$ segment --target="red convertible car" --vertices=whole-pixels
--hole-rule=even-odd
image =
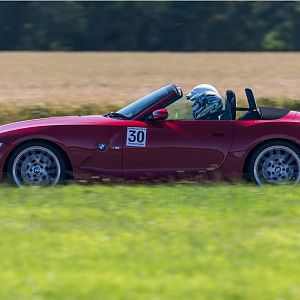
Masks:
[[[245,89],[249,105],[245,108],[237,108],[235,94],[230,90],[226,92],[223,111],[217,120],[194,120],[191,111],[191,101],[187,100],[179,86],[170,84],[130,104],[117,112],[112,112],[105,115],[57,117],[24,121],[0,126],[0,179],[9,181],[18,186],[27,185],[55,185],[66,180],[112,179],[119,178],[127,179],[184,178],[191,178],[237,180],[244,178],[261,185],[267,183],[298,183],[300,178],[300,113],[286,109],[272,108],[258,108],[251,89]]]

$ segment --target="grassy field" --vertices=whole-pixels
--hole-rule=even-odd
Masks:
[[[294,53],[154,53],[144,53],[124,52],[120,53],[98,52],[85,53],[43,52],[0,52],[0,124],[22,119],[60,115],[81,114],[96,114],[115,110],[125,104],[169,83],[178,83],[187,92],[195,85],[204,82],[214,84],[223,96],[227,88],[235,90],[241,103],[244,98],[244,87],[252,87],[261,104],[268,104],[265,99],[273,99],[271,105],[282,106],[287,106],[293,109],[300,109],[300,87],[299,83],[300,69],[300,53]]]
[[[247,186],[202,186],[191,184],[179,184],[172,186],[70,186],[53,189],[17,189],[1,187],[0,192],[0,270],[0,299],[7,299],[130,299],[221,299],[235,299],[294,300],[300,298],[299,277],[300,243],[300,213],[299,188],[263,188]]]

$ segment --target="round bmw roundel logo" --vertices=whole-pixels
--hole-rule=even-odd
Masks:
[[[100,151],[105,151],[107,147],[106,144],[102,143],[100,143],[97,145],[97,149]]]

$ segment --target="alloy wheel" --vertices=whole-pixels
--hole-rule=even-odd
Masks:
[[[254,175],[256,182],[260,185],[265,183],[276,184],[287,183],[291,183],[295,184],[299,182],[300,178],[300,161],[299,157],[296,152],[288,147],[281,145],[275,145],[267,148],[262,151],[257,157],[254,164]]]
[[[61,166],[59,161],[56,155],[50,150],[44,147],[40,146],[33,146],[27,148],[20,152],[14,160],[12,170],[13,179],[18,186],[27,185],[40,185],[44,186],[48,185],[53,186],[57,184],[60,178],[61,172]]]

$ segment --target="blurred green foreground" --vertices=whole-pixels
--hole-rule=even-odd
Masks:
[[[171,186],[70,186],[55,188],[0,188],[0,299],[147,299],[264,299],[300,299],[300,277],[299,272],[300,250],[300,187],[259,188],[250,186],[178,184]]]

